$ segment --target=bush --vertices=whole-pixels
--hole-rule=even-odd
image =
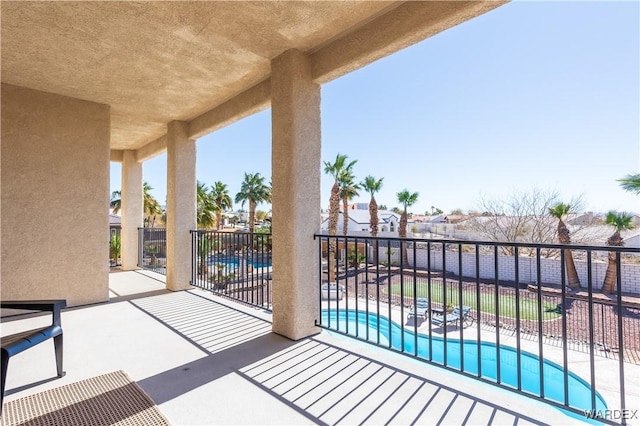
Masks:
[[[121,237],[116,234],[112,234],[110,240],[110,259],[111,259],[113,263],[117,263],[118,259],[120,258],[121,246]]]
[[[365,262],[366,258],[365,255],[357,251],[355,247],[353,248],[352,248],[347,257],[348,262],[349,266],[354,267],[355,267]]]

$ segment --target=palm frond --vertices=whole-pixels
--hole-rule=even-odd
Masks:
[[[640,173],[633,175],[628,175],[621,179],[617,180],[622,188],[627,191],[635,194],[640,195]]]

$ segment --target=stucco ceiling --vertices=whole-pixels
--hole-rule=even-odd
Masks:
[[[290,2],[286,1],[270,2],[45,2],[1,1],[2,82],[110,105],[112,116],[111,149],[137,149],[165,133],[167,123],[172,120],[189,121],[270,76],[270,60],[292,47],[310,53],[398,7],[404,2]]]

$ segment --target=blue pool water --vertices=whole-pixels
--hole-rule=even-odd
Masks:
[[[391,347],[414,355],[415,341],[415,334],[408,329],[404,329],[404,348],[402,344],[402,330],[400,326],[383,317],[370,312],[367,319],[367,312],[360,312],[340,310],[337,316],[335,311],[322,311],[322,324],[353,336],[366,340],[368,331],[369,341],[377,342],[379,329],[380,345],[389,346],[389,331],[391,331]],[[480,350],[481,377],[497,381],[497,364],[498,350],[495,344],[488,342],[479,343],[474,340],[462,340],[463,371],[478,375],[478,350]],[[540,397],[540,361],[536,355],[521,350],[520,356],[521,386],[523,391]],[[560,365],[544,360],[543,365],[544,397],[564,404],[564,370]],[[588,383],[571,372],[568,372],[569,406],[580,410],[591,409],[591,389]],[[501,345],[499,350],[500,362],[500,378],[502,384],[517,388],[517,352],[515,348]],[[460,339],[447,339],[447,366],[459,370],[461,365]],[[431,337],[432,362],[444,364],[444,340],[439,337]],[[420,358],[430,359],[429,335],[417,334],[417,353]],[[596,410],[607,409],[606,403],[598,393],[596,393]]]
[[[207,262],[209,266],[220,264],[225,265],[229,269],[233,270],[238,268],[240,259],[235,257],[224,257],[220,258],[210,257]],[[264,268],[272,266],[270,261],[262,261],[264,262],[256,261],[252,261],[247,263],[254,268]]]

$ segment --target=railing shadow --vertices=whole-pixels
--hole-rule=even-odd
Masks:
[[[135,301],[135,305],[199,348],[208,355],[137,382],[157,404],[165,403],[203,386],[207,386],[221,379],[238,378],[284,404],[296,413],[317,424],[402,424],[425,423],[431,424],[451,422],[452,417],[473,423],[489,421],[498,415],[502,418],[509,417],[512,424],[523,422],[543,424],[533,416],[513,410],[467,392],[363,355],[317,338],[310,338],[292,341],[271,332],[269,323],[259,318],[189,292],[184,292],[177,297]],[[230,389],[224,394],[216,394],[216,407],[222,407],[235,398],[241,398],[241,389],[236,392]],[[233,406],[238,407],[242,405],[236,401]]]

